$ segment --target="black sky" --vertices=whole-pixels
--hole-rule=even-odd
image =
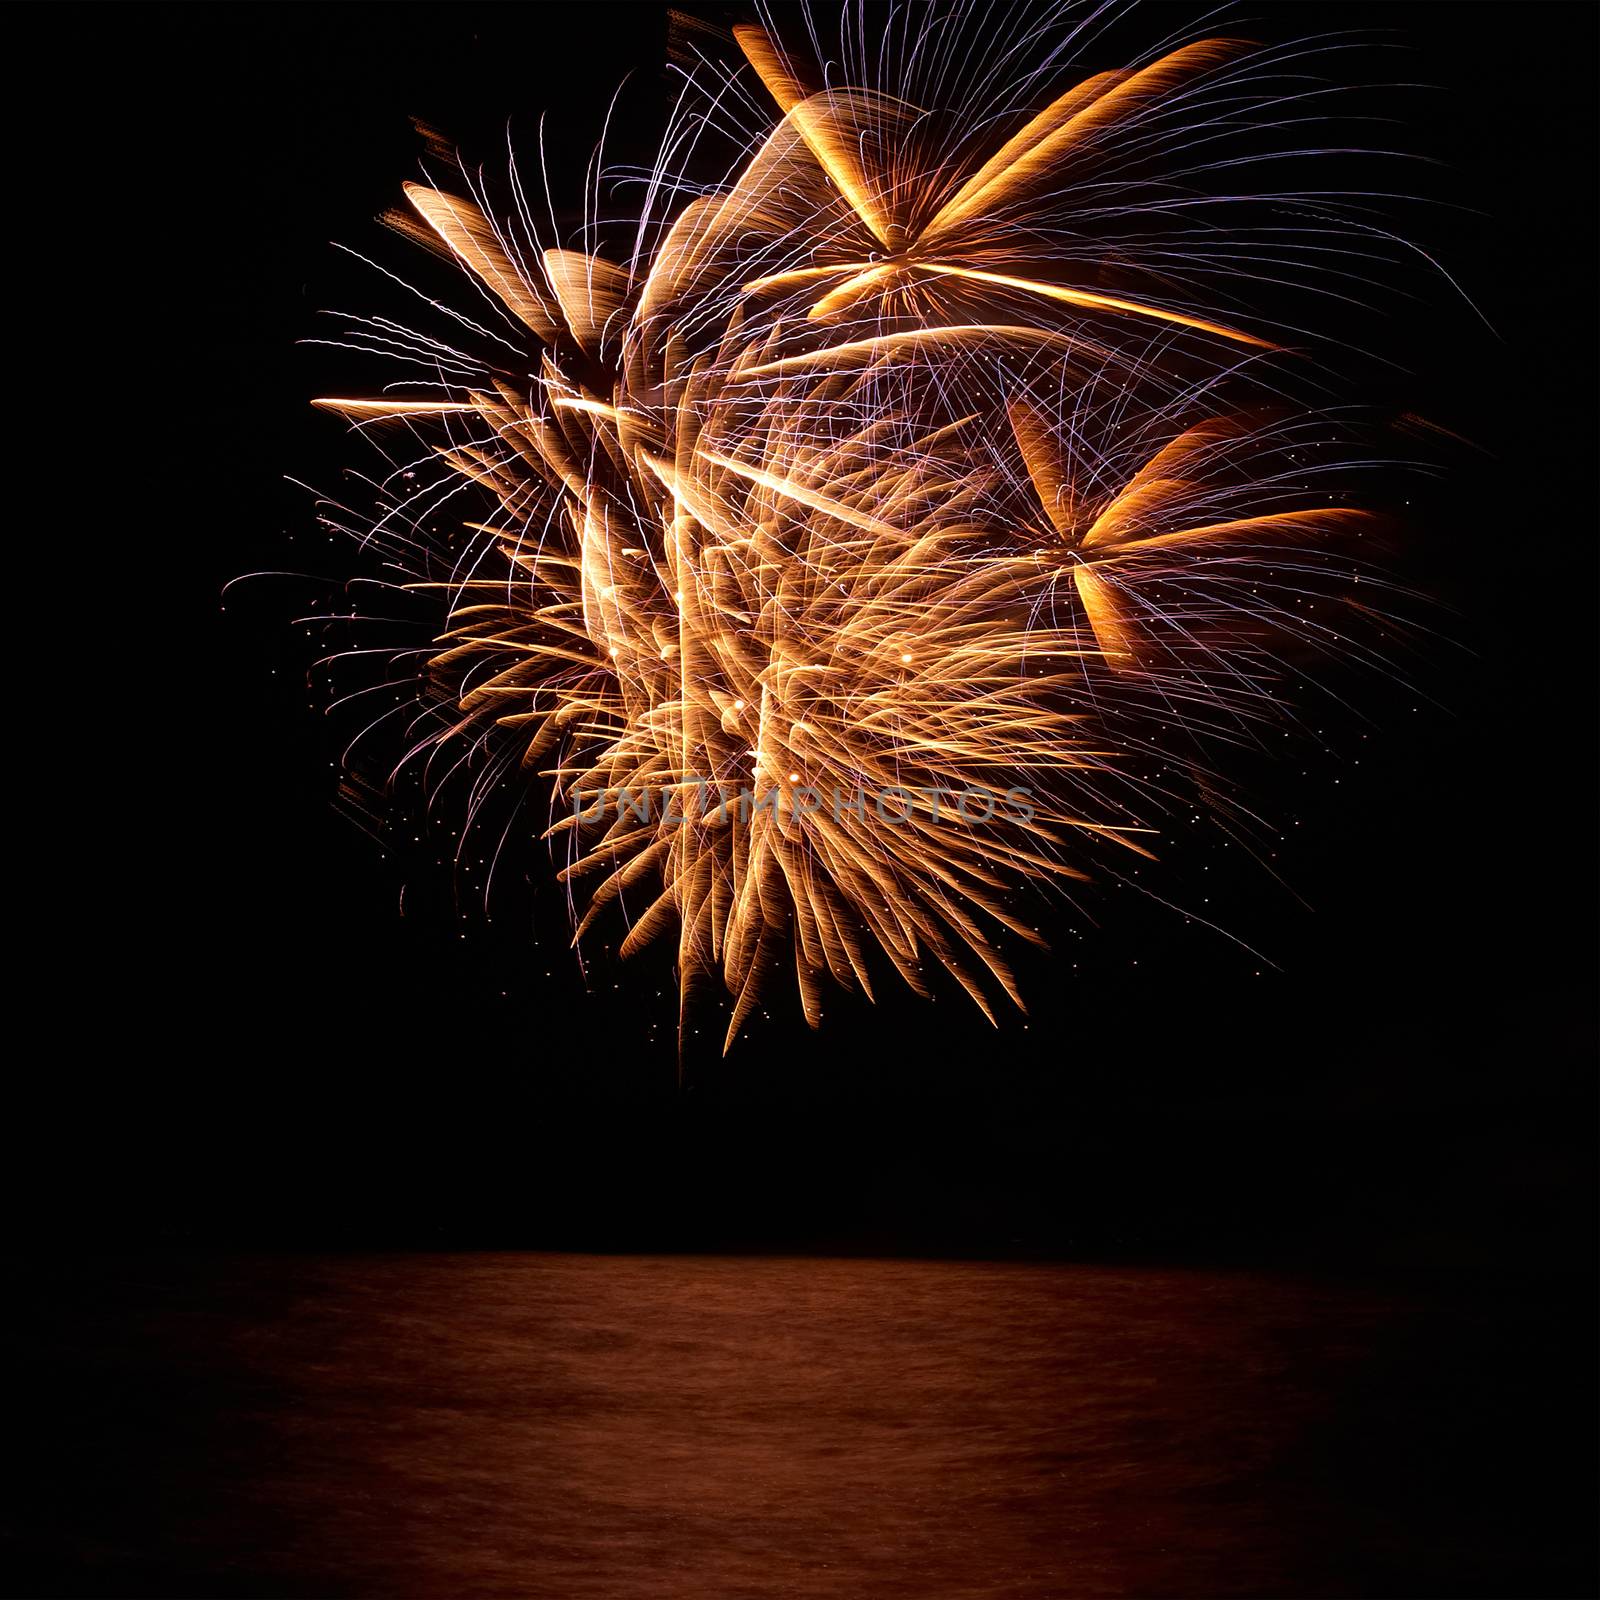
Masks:
[[[1389,395],[1474,441],[1427,503],[1413,556],[1444,603],[1411,690],[1379,695],[1365,739],[1353,721],[1239,775],[1286,833],[1276,867],[1292,894],[1218,840],[1202,847],[1219,920],[1270,956],[1279,971],[1151,906],[1107,892],[1058,924],[1060,959],[1027,970],[1032,1016],[995,1032],[956,1000],[840,1003],[816,1036],[781,1017],[722,1064],[707,1049],[678,1088],[666,963],[577,973],[554,900],[489,924],[455,908],[429,853],[384,851],[333,805],[338,732],[310,703],[293,583],[221,587],[248,570],[340,571],[292,477],[332,485],[349,443],[304,403],[358,371],[298,342],[328,332],[319,309],[360,309],[366,280],[328,242],[410,258],[370,222],[417,169],[416,116],[494,159],[509,115],[524,140],[546,110],[552,163],[586,156],[613,85],[631,72],[636,117],[659,95],[665,24],[657,7],[212,7],[72,12],[62,37],[34,41],[38,95],[13,151],[44,182],[43,231],[72,290],[39,358],[68,390],[45,430],[51,507],[42,525],[65,556],[37,605],[87,632],[44,648],[70,658],[69,689],[24,683],[66,735],[28,806],[66,821],[43,944],[56,1001],[49,1044],[12,1090],[22,1230],[205,1240],[799,1245],[1410,1262],[1572,1260],[1587,1252],[1593,1115],[1594,663],[1594,13],[1584,7],[1265,7],[1265,31],[1394,30],[1404,118],[1385,138],[1439,159],[1427,241],[1489,318],[1492,335],[1446,293],[1395,322],[1408,365]]]

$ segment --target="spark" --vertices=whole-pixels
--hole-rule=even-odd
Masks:
[[[441,379],[444,397],[317,400],[364,431],[392,422],[427,438],[442,477],[427,515],[381,517],[367,535],[388,542],[415,595],[443,595],[427,692],[446,713],[426,739],[500,753],[493,772],[575,803],[547,832],[568,845],[561,881],[586,891],[574,938],[630,904],[622,955],[670,941],[682,996],[712,980],[732,997],[724,1048],[738,1036],[780,960],[790,965],[808,1023],[819,1025],[825,981],[866,992],[884,961],[919,995],[939,965],[993,1021],[997,994],[1023,1006],[1001,937],[1044,943],[1015,900],[1022,887],[1084,880],[1092,860],[1149,856],[1151,786],[1128,774],[1129,756],[1151,750],[1150,722],[1195,736],[1266,715],[1274,635],[1308,633],[1294,593],[1310,553],[1365,521],[1367,512],[1308,483],[1289,447],[1327,438],[1327,425],[1224,400],[1235,377],[1283,343],[1185,295],[1165,256],[1141,278],[1137,251],[1093,242],[1125,165],[1159,151],[1163,117],[1183,134],[1188,107],[1247,46],[1198,40],[1134,70],[1093,75],[988,144],[878,88],[808,86],[804,63],[763,28],[739,26],[734,37],[776,109],[735,172],[640,240],[630,262],[537,245],[523,202],[497,220],[474,198],[408,183],[415,222],[521,330],[526,362],[475,357],[471,384]],[[848,797],[843,806],[762,805],[734,820],[722,786],[766,773]],[[463,529],[442,576],[428,543],[456,492],[486,495],[495,509]],[[622,793],[673,797],[671,817],[587,805]],[[990,802],[980,822],[940,798],[978,793]]]

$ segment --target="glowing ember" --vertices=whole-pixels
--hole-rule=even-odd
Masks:
[[[816,1025],[825,978],[871,992],[875,948],[919,994],[931,956],[990,1014],[996,991],[1022,1003],[995,936],[1040,937],[1010,902],[1019,885],[1084,877],[1090,850],[1143,851],[1155,801],[1125,773],[1156,730],[1245,726],[1270,710],[1275,638],[1300,631],[1295,568],[1366,515],[1309,484],[1300,456],[1329,430],[1264,408],[1255,372],[1279,357],[1276,341],[1184,302],[1182,269],[1125,226],[1100,250],[1093,231],[1135,163],[1184,165],[1188,102],[1246,53],[1228,40],[1194,42],[1136,70],[1097,74],[991,137],[959,113],[864,88],[813,89],[772,37],[743,27],[736,38],[781,113],[730,182],[659,223],[657,181],[628,266],[538,243],[523,200],[498,220],[464,197],[408,184],[411,207],[483,289],[455,318],[494,359],[428,341],[439,397],[320,400],[364,429],[387,422],[421,431],[445,475],[423,514],[397,503],[366,531],[442,608],[429,689],[452,712],[434,736],[515,751],[514,768],[573,804],[550,831],[571,845],[563,878],[586,893],[578,938],[630,890],[645,898],[620,949],[675,937],[681,988],[714,973],[733,996],[730,1042],[780,962],[792,962],[806,1017]],[[440,568],[427,542],[476,486],[494,508]]]

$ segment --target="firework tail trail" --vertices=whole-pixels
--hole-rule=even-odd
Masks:
[[[675,938],[683,1041],[693,985],[715,974],[732,997],[729,1046],[786,958],[808,1023],[820,1022],[825,981],[871,993],[878,962],[927,996],[929,963],[944,969],[992,1021],[998,997],[1024,1004],[1000,940],[1042,941],[1014,903],[1023,886],[1077,881],[1154,831],[1122,769],[1155,727],[1193,733],[1269,715],[1276,655],[1306,624],[1280,596],[1373,523],[1334,474],[1311,495],[1297,445],[1328,426],[1285,409],[1280,371],[1298,334],[1202,299],[1206,273],[1175,271],[1160,172],[1169,160],[1192,182],[1217,108],[1247,94],[1258,49],[1234,39],[1191,39],[1125,69],[1094,73],[1028,108],[1038,68],[976,120],[971,89],[935,45],[863,66],[860,84],[830,82],[768,27],[740,26],[733,37],[774,111],[729,179],[663,219],[649,210],[686,187],[657,162],[627,265],[538,240],[520,179],[512,211],[496,217],[484,192],[408,184],[402,230],[448,253],[478,290],[478,305],[446,314],[486,356],[373,321],[357,345],[416,360],[431,374],[426,392],[317,401],[364,430],[406,426],[422,438],[439,496],[472,493],[493,509],[441,540],[428,534],[447,500],[391,509],[366,534],[443,605],[428,671],[428,702],[450,712],[427,738],[504,752],[518,784],[544,783],[573,808],[547,831],[570,848],[560,881],[588,888],[576,936],[634,904],[621,954]],[[1028,801],[973,821],[939,796],[1004,790],[1023,773]],[[932,108],[878,83],[898,58],[944,87]],[[903,814],[805,804],[827,792],[911,795]],[[656,817],[587,802],[624,793],[657,797]],[[752,795],[750,807],[711,806],[706,785]],[[1011,66],[1022,44],[1004,37],[985,60]],[[725,72],[713,100],[720,112],[738,104]]]

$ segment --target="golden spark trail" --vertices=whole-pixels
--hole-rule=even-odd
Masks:
[[[1185,109],[1250,47],[1203,39],[1129,71],[1091,75],[1033,113],[1000,114],[979,139],[960,112],[868,88],[809,88],[807,66],[757,26],[733,35],[777,109],[728,181],[645,230],[627,264],[537,244],[519,206],[492,218],[477,199],[408,183],[406,231],[431,238],[505,314],[494,359],[419,344],[433,370],[424,396],[317,400],[365,433],[386,426],[422,440],[437,473],[426,519],[398,505],[372,530],[438,612],[428,681],[446,716],[433,742],[501,753],[503,780],[550,788],[568,810],[547,831],[570,850],[560,879],[584,895],[576,938],[627,912],[623,956],[670,940],[683,993],[713,979],[731,996],[727,1045],[784,966],[814,1027],[829,983],[873,993],[874,970],[892,969],[920,995],[941,968],[992,1018],[997,994],[1023,1005],[1001,943],[1039,940],[1018,891],[1088,877],[1093,863],[1148,856],[1153,823],[1124,773],[1139,716],[1199,727],[1261,714],[1273,636],[1302,626],[1278,595],[1308,551],[1361,528],[1366,514],[1308,481],[1306,426],[1247,392],[1249,366],[1278,354],[1281,342],[1202,302],[1165,255],[1140,256],[1139,239],[1096,253],[1093,210],[1131,162],[1182,157]],[[476,498],[445,556],[423,559],[431,527],[450,518],[458,490]]]

